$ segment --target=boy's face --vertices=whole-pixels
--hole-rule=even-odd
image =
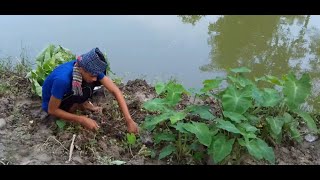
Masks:
[[[82,76],[83,80],[84,80],[88,83],[93,83],[91,82],[97,81],[97,76],[95,76],[90,73],[86,71],[82,68],[80,66],[80,72]]]

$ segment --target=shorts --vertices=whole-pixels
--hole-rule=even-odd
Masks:
[[[93,96],[94,88],[100,84],[96,83],[86,83],[84,80],[82,84],[82,89],[83,95],[81,96],[77,95],[73,95],[73,92],[69,93],[70,94],[65,94],[62,100],[60,107],[60,109],[67,111],[71,108],[73,104],[77,103],[78,104],[84,103],[86,101]]]

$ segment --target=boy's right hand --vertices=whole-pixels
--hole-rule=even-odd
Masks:
[[[85,116],[80,116],[81,120],[80,118],[80,123],[86,128],[90,130],[98,130],[99,127],[95,120],[92,119]]]

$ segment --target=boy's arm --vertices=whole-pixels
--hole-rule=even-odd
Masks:
[[[117,100],[121,110],[125,118],[126,123],[128,128],[128,131],[131,133],[138,133],[138,128],[136,124],[133,120],[130,114],[126,103],[122,93],[118,87],[113,83],[113,81],[106,76],[104,76],[100,81],[103,86],[111,93],[114,95]]]
[[[60,104],[61,104],[61,100],[56,98],[53,96],[51,96],[49,103],[48,109],[48,113],[64,120],[79,123],[85,127],[91,130],[97,130],[99,127],[97,123],[93,120],[84,116],[80,116],[70,113],[59,108]]]

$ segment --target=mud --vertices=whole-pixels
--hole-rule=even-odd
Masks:
[[[0,164],[41,165],[53,165],[68,164],[72,165],[81,164],[85,165],[100,164],[106,165],[115,164],[121,162],[126,165],[152,165],[175,164],[150,158],[150,155],[141,152],[145,149],[153,142],[150,134],[141,134],[139,141],[136,146],[129,146],[126,142],[126,125],[115,98],[106,90],[103,87],[96,92],[91,100],[93,104],[103,107],[103,114],[92,113],[87,111],[77,113],[87,115],[98,122],[100,129],[98,132],[91,132],[76,124],[67,123],[62,130],[57,126],[55,118],[46,116],[41,110],[41,99],[31,95],[30,85],[26,79],[11,76],[11,87],[18,87],[10,92],[0,92]],[[276,160],[276,164],[282,165],[291,164],[320,164],[320,141],[318,140],[312,143],[304,142],[301,144],[284,144],[283,146],[275,147]],[[136,80],[119,85],[126,99],[132,117],[139,125],[143,121],[147,114],[142,109],[142,103],[156,96],[155,89],[144,80]],[[255,160],[249,157],[243,157],[241,164],[268,164],[265,162]],[[70,149],[74,133],[76,136],[74,142],[74,149],[72,153],[71,161],[69,161]],[[181,108],[187,104],[191,100],[185,97],[180,106]],[[9,77],[3,74],[0,80],[2,82]],[[212,164],[208,162],[204,164]]]

